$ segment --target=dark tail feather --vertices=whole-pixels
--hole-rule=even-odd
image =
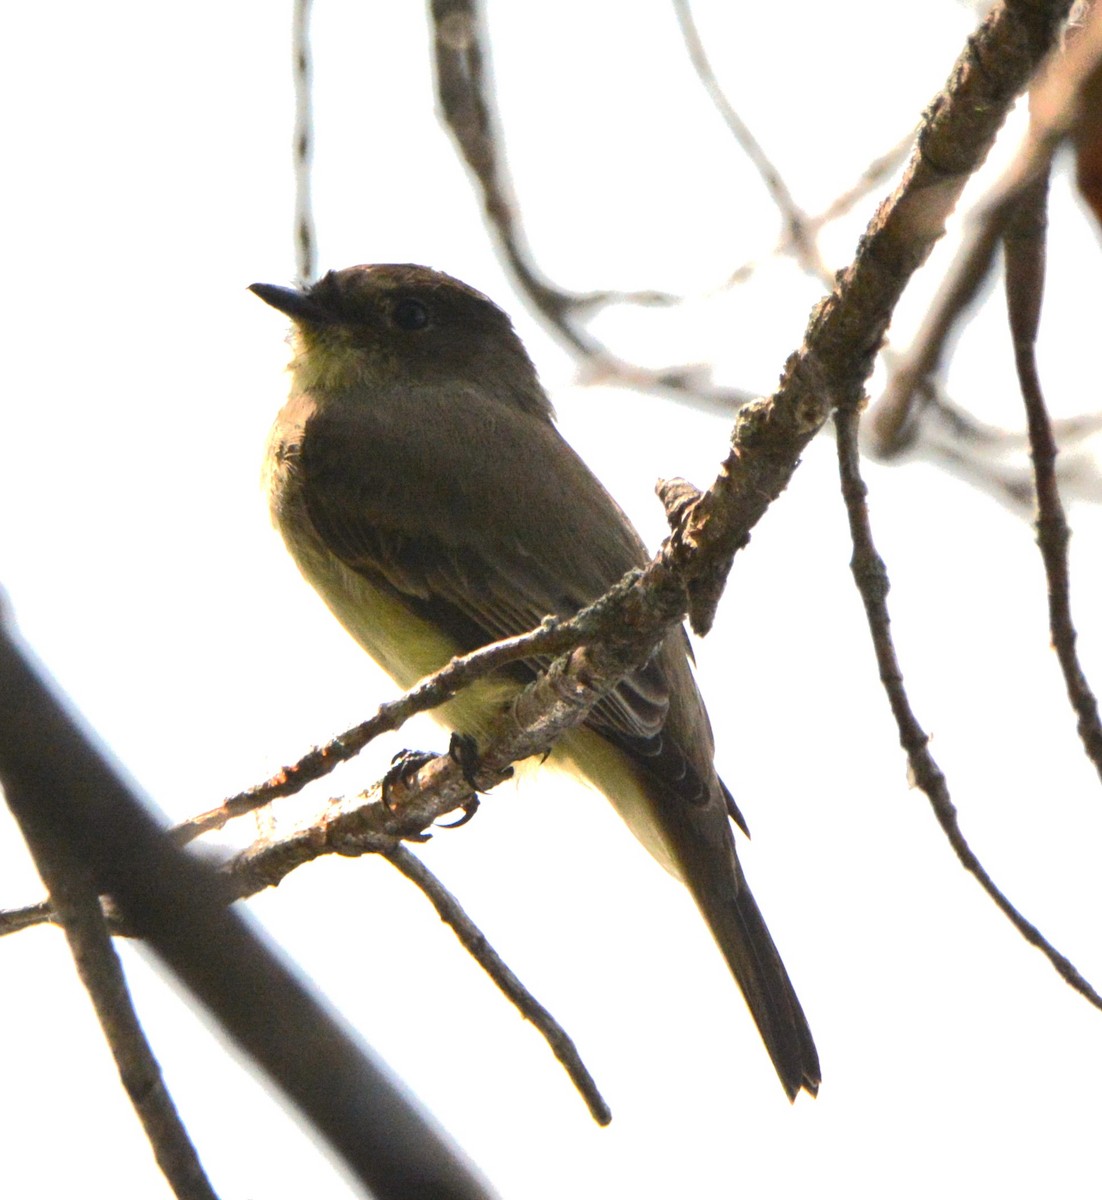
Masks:
[[[786,970],[743,875],[739,869],[739,893],[734,900],[695,896],[745,998],[786,1093],[792,1101],[802,1088],[815,1096],[821,1080],[819,1060],[810,1029]]]

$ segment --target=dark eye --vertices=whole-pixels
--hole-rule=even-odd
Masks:
[[[405,297],[396,301],[391,311],[391,318],[394,324],[399,328],[410,332],[422,330],[430,323],[429,311],[426,305],[419,300],[411,297]]]

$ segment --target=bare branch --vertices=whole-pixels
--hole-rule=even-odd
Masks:
[[[431,11],[434,27],[434,62],[438,101],[442,117],[477,184],[487,221],[523,295],[578,358],[590,376],[660,393],[668,392],[712,410],[731,413],[749,398],[742,391],[715,386],[699,367],[681,365],[653,371],[620,361],[588,328],[585,321],[599,308],[615,303],[670,304],[676,298],[657,292],[629,293],[604,291],[579,294],[563,290],[548,280],[536,266],[525,238],[500,141],[496,100],[490,79],[488,50],[484,40],[482,7],[478,0],[432,0]]]
[[[228,821],[263,806],[280,797],[291,796],[356,755],[377,736],[399,729],[410,717],[441,705],[463,688],[507,664],[524,659],[562,654],[603,635],[616,614],[610,614],[608,600],[604,597],[570,619],[547,618],[537,630],[499,641],[454,659],[398,699],[381,705],[372,717],[306,753],[292,765],[284,767],[270,779],[225,800],[221,805],[177,825],[172,834],[181,845],[207,832],[223,827]]]
[[[1035,493],[1032,465],[1028,458],[1028,434],[1023,430],[1001,428],[982,422],[952,401],[929,377],[921,386],[923,394],[921,403],[922,419],[910,425],[911,453],[935,463],[996,499],[1018,517],[1032,515]],[[1102,473],[1089,446],[1074,450],[1102,428],[1102,414],[1087,413],[1053,422],[1053,432],[1063,450],[1055,468],[1062,494],[1094,503],[1102,502]]]
[[[612,1115],[567,1033],[525,987],[489,943],[485,934],[473,923],[460,904],[424,864],[401,845],[400,837],[385,831],[387,825],[406,824],[399,812],[403,801],[386,794],[385,786],[379,783],[358,798],[329,800],[322,815],[302,820],[297,827],[283,825],[273,834],[260,840],[231,859],[223,868],[238,899],[249,897],[270,886],[277,886],[292,870],[325,855],[336,853],[349,858],[376,852],[388,860],[429,898],[440,916],[501,991],[541,1033],[586,1102],[595,1120],[605,1126]],[[405,790],[406,801],[417,793],[415,786]]]
[[[782,177],[752,132],[740,116],[721,86],[710,62],[691,11],[689,0],[672,0],[691,63],[703,87],[738,144],[757,171],[774,204],[780,213],[785,227],[785,240],[803,270],[820,278],[829,274],[820,254],[807,214],[799,207]]]
[[[17,909],[0,911],[0,937],[19,932],[24,929],[52,922],[54,918],[54,911],[48,900]]]
[[[88,869],[96,892],[111,895],[128,922],[309,1119],[379,1200],[417,1200],[429,1193],[458,1200],[486,1200],[489,1190],[383,1069],[228,906],[231,894],[219,874],[173,846],[135,793],[76,726],[16,642],[7,622],[0,623],[0,778],[8,802],[21,826],[42,830]]]
[[[818,216],[811,216],[798,204],[777,168],[725,93],[711,64],[691,11],[690,0],[672,0],[692,66],[708,95],[738,144],[757,171],[781,216],[784,230],[777,252],[793,255],[802,270],[832,287],[832,273],[823,258],[817,239],[820,231],[828,224],[849,212],[855,204],[881,184],[903,164],[914,143],[916,130],[912,129],[889,150],[869,163],[853,186],[840,195]],[[731,279],[743,279],[756,268],[754,263],[747,263],[736,270]]]
[[[769,399],[746,406],[737,416],[732,450],[713,486],[689,511],[685,531],[673,540],[672,559],[685,570],[690,593],[695,585],[689,561],[695,552],[708,547],[710,565],[730,560],[773,500],[784,490],[804,448],[825,421],[832,407],[857,405],[900,294],[939,238],[969,175],[982,163],[1006,114],[1054,42],[1071,0],[1027,4],[1019,0],[995,7],[969,41],[944,89],[929,106],[911,162],[893,195],[882,204],[861,241],[855,262],[840,275],[835,291],[814,309],[800,351],[789,359],[779,389]],[[705,633],[711,620],[706,608],[693,614],[694,629]]]
[[[49,830],[32,822],[22,824],[37,867],[48,888],[57,923],[63,927],[80,979],[89,995],[125,1089],[138,1116],[162,1173],[180,1200],[218,1200],[164,1082],[160,1067],[146,1038],[133,1005],[121,964],[111,942],[97,892],[88,870],[50,836]]]
[[[311,163],[313,151],[313,128],[310,35],[310,16],[311,0],[295,0],[292,29],[292,44],[295,111],[293,142],[293,157],[295,188],[295,207],[294,226],[298,278],[304,285],[313,280],[316,272],[316,237],[311,194]]]
[[[816,231],[845,215],[862,199],[887,180],[906,160],[913,146],[917,130],[913,128],[890,149],[869,163],[855,183],[846,191],[837,197],[818,215],[810,219],[811,227]]]
[[[896,191],[875,216],[853,265],[841,275],[836,290],[813,311],[801,350],[789,360],[778,392],[743,409],[736,422],[730,454],[711,489],[680,507],[677,527],[643,575],[624,582],[610,603],[612,634],[607,643],[576,648],[522,694],[484,746],[478,786],[489,786],[514,761],[543,751],[559,734],[583,721],[591,706],[626,673],[635,667],[688,611],[698,632],[710,626],[718,593],[734,556],[766,509],[785,487],[804,448],[835,405],[856,405],[899,294],[938,238],[968,176],[982,161],[1010,105],[1052,43],[1067,6],[1066,0],[1043,4],[1009,3],[994,10],[970,41],[946,89],[931,106],[910,165]],[[347,838],[346,852],[376,836],[407,837],[464,802],[471,790],[460,766],[449,758],[437,758],[414,775],[400,814],[377,810],[377,820],[334,824],[334,838]],[[456,42],[468,68],[479,65],[478,45],[465,37],[473,6],[437,2],[438,43]],[[292,768],[264,786],[272,794],[285,794],[301,785]],[[531,656],[534,643],[526,643],[516,657]],[[348,757],[339,743],[331,752]],[[317,762],[330,755],[318,750]]]
[[[865,608],[881,680],[888,698],[915,784],[926,793],[936,817],[958,858],[1028,943],[1040,949],[1063,979],[1097,1008],[1102,1008],[1102,997],[1065,956],[1058,952],[1036,927],[1022,915],[995,884],[962,834],[944,775],[929,750],[929,739],[911,709],[891,636],[887,599],[889,583],[885,566],[875,548],[866,503],[867,488],[860,475],[858,444],[858,416],[853,408],[839,408],[835,414],[841,484],[853,542],[852,571]]]
[[[867,550],[856,564],[881,666],[905,748],[945,830],[962,861],[1026,939],[1043,950],[1061,975],[1095,1005],[1102,1007],[1102,998],[1011,904],[994,885],[961,836],[944,780],[926,745],[926,737],[909,710],[887,631],[886,576],[872,546],[856,459],[857,415],[863,388],[898,297],[939,236],[969,173],[981,163],[1015,95],[1024,87],[1050,47],[1069,4],[1027,5],[1007,3],[993,10],[959,58],[946,90],[930,106],[913,158],[898,188],[873,219],[851,267],[841,275],[836,291],[814,311],[801,351],[789,360],[781,386],[770,399],[747,406],[737,417],[732,452],[714,486],[687,510],[684,529],[667,543],[671,562],[686,566],[689,590],[693,590],[692,556],[706,547],[710,563],[729,562],[763,512],[786,485],[796,465],[795,456],[821,426],[832,406],[837,412],[845,494],[856,546]],[[694,628],[703,633],[710,623],[710,611],[694,612]]]
[[[967,235],[942,288],[908,354],[900,357],[887,386],[870,417],[872,452],[886,458],[905,450],[913,436],[916,417],[925,394],[920,386],[938,369],[950,334],[988,276],[1005,227],[1014,212],[1018,196],[1040,175],[1046,174],[1056,148],[1075,128],[1082,96],[1102,63],[1102,9],[1096,7],[1063,58],[1055,63],[1031,95],[1031,125],[1022,147],[984,204],[972,216]]]
[[[898,297],[939,236],[968,176],[983,160],[1006,113],[1055,39],[1069,0],[1051,0],[1046,5],[1009,3],[995,9],[968,43],[945,89],[931,104],[910,165],[892,197],[877,211],[852,266],[840,276],[836,291],[814,310],[801,350],[789,360],[778,392],[743,409],[736,420],[731,452],[710,490],[679,508],[681,521],[643,575],[623,583],[609,603],[611,640],[576,650],[522,695],[484,751],[482,763],[491,781],[516,760],[544,750],[559,733],[581,722],[591,705],[626,672],[639,664],[673,624],[688,613],[698,633],[707,632],[731,561],[771,502],[783,491],[806,445],[835,405],[856,406]],[[433,781],[432,794],[423,794],[424,807],[411,806],[404,824],[385,819],[377,832],[406,837],[462,803],[470,791],[457,764],[440,758],[413,777],[417,785]],[[467,21],[471,9],[463,3],[449,11]]]
[[[292,826],[282,821],[277,831],[261,838],[219,868],[229,883],[233,899],[243,900],[269,887],[276,887],[291,871],[329,853],[354,857],[375,852],[388,860],[427,896],[440,916],[499,989],[540,1032],[582,1096],[595,1120],[603,1126],[611,1122],[611,1113],[569,1035],[514,974],[459,903],[427,867],[401,845],[400,838],[378,830],[393,816],[396,805],[380,783],[356,799],[330,799],[320,815],[315,814]],[[38,923],[63,920],[49,902],[6,915],[8,928],[0,929],[1,934]],[[133,936],[108,900],[97,913],[102,926],[116,936]]]
[[[818,247],[818,235],[827,225],[843,216],[861,199],[881,184],[903,164],[914,144],[916,131],[912,130],[892,148],[869,164],[853,186],[839,196],[819,215],[812,217],[800,210],[804,224],[801,234],[813,244],[814,258],[806,260],[800,256],[800,247],[789,235],[783,235],[774,250],[773,254],[793,254],[804,270],[818,278],[826,288],[833,288],[833,276]],[[744,262],[729,275],[728,284],[743,283],[761,266],[761,259]]]
[[[482,760],[489,775],[549,744],[552,737],[581,721],[590,706],[688,611],[698,633],[709,628],[721,579],[761,515],[786,486],[803,449],[834,407],[855,410],[898,297],[939,236],[970,172],[982,162],[1008,109],[1052,44],[1069,4],[1054,0],[1046,5],[1009,3],[995,9],[970,40],[942,94],[930,105],[911,163],[892,197],[881,206],[863,240],[856,261],[840,276],[837,290],[814,310],[801,350],[789,360],[779,390],[771,397],[743,408],[736,420],[731,453],[709,491],[678,506],[679,524],[643,575],[621,590],[618,628],[633,631],[633,639],[576,650],[524,693],[508,719],[516,725],[498,730]],[[419,772],[412,786],[433,781],[446,806],[426,807],[426,819],[455,807],[468,792],[457,764],[439,758]],[[1028,940],[1048,945],[987,880],[991,894]],[[953,843],[981,880],[987,878],[956,832]],[[909,752],[928,754],[918,725],[907,733]],[[938,814],[949,832],[956,822],[946,793]],[[1069,979],[1080,979],[1072,966],[1049,948],[1050,956]],[[923,765],[933,789],[938,773],[932,758]],[[1096,994],[1082,981],[1080,990],[1092,998]]]
[[[580,1056],[573,1041],[551,1015],[522,984],[463,910],[458,901],[425,866],[419,859],[403,847],[398,846],[384,856],[427,896],[444,922],[450,926],[463,945],[526,1019],[535,1025],[585,1100],[595,1121],[603,1126],[610,1123],[612,1114]]]
[[[1045,235],[1048,176],[1046,172],[1021,192],[1004,234],[1007,302],[1018,376],[1025,405],[1036,488],[1037,508],[1036,531],[1047,580],[1050,631],[1070,701],[1078,719],[1078,731],[1089,759],[1102,778],[1102,734],[1097,701],[1083,671],[1076,650],[1077,635],[1071,615],[1068,553],[1069,531],[1059,493],[1056,470],[1057,448],[1042,391],[1036,359],[1036,339],[1043,297],[1045,266]]]

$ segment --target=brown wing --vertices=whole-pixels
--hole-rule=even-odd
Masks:
[[[417,613],[445,632],[463,652],[534,627],[547,615],[570,615],[595,599],[628,571],[646,561],[642,544],[620,509],[547,420],[495,406],[492,419],[496,453],[490,465],[471,442],[428,450],[386,427],[371,408],[316,413],[306,423],[298,467],[309,517],[328,549],[350,568],[393,589]],[[608,737],[637,743],[658,762],[668,751],[661,733],[669,707],[669,681],[658,657],[624,681],[593,713],[590,724]],[[407,399],[430,443],[433,408],[441,399],[411,394]],[[516,673],[531,677],[539,664],[517,664]],[[475,436],[481,414],[475,401],[471,422]],[[465,412],[473,406],[471,396],[464,396]],[[522,489],[516,471],[523,471]]]

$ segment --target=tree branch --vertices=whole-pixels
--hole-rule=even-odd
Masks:
[[[1075,129],[1083,96],[1102,67],[1102,10],[1096,6],[1084,27],[1061,59],[1056,60],[1031,95],[1031,125],[1021,148],[983,205],[971,216],[968,232],[942,287],[910,350],[896,362],[891,378],[870,416],[872,452],[886,458],[903,451],[914,437],[917,414],[926,395],[922,388],[939,367],[949,337],[989,274],[1005,228],[1015,211],[1018,197],[1040,176],[1047,174],[1055,150]]]
[[[123,1084],[165,1178],[179,1200],[218,1200],[164,1082],[158,1063],[138,1019],[119,959],[114,949],[91,873],[53,834],[48,823],[37,820],[30,805],[23,809],[21,826],[38,869],[48,889],[54,918],[64,931],[81,981],[88,993]]]
[[[677,298],[658,292],[629,293],[603,291],[580,294],[559,289],[537,268],[526,241],[500,141],[498,112],[490,75],[482,7],[480,0],[432,0],[435,76],[440,113],[476,182],[487,222],[523,296],[584,365],[590,375],[640,389],[670,393],[693,400],[710,409],[730,413],[751,398],[742,391],[714,386],[697,365],[682,365],[652,371],[620,360],[588,329],[586,321],[596,309],[616,303],[673,304]]]
[[[358,1177],[381,1200],[419,1200],[427,1194],[458,1200],[483,1200],[491,1194],[450,1143],[428,1122],[386,1072],[228,906],[233,896],[218,873],[173,846],[138,797],[73,721],[16,641],[7,621],[0,619],[0,779],[9,805],[21,825],[44,831],[89,871],[96,893],[113,897],[125,919],[318,1129]]]
[[[960,861],[1028,943],[1040,949],[1063,979],[1097,1008],[1102,1008],[1102,997],[1065,956],[1056,950],[1034,925],[1025,918],[996,885],[964,838],[945,778],[929,749],[929,738],[912,712],[891,635],[887,599],[889,583],[885,566],[875,548],[866,503],[867,489],[860,475],[858,443],[858,416],[854,409],[839,409],[835,414],[841,484],[854,548],[850,566],[864,605],[879,670],[915,784],[926,794],[937,819]]]
[[[1007,302],[1018,377],[1025,406],[1034,473],[1037,509],[1036,532],[1047,581],[1050,631],[1070,702],[1078,720],[1078,731],[1087,755],[1102,779],[1102,734],[1097,701],[1082,668],[1076,649],[1077,634],[1071,614],[1068,548],[1070,533],[1060,498],[1056,469],[1057,447],[1042,391],[1036,357],[1036,343],[1044,286],[1048,173],[1039,177],[1021,193],[1003,234]]]

